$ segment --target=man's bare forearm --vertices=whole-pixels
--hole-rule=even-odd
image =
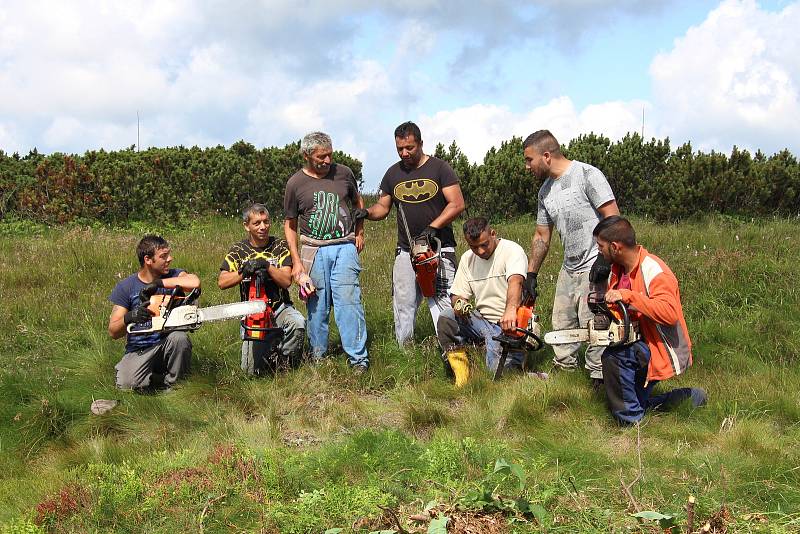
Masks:
[[[550,243],[539,236],[535,236],[532,240],[531,255],[528,266],[528,271],[538,273],[545,258],[549,250]]]

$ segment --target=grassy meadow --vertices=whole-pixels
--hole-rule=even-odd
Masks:
[[[658,532],[658,523],[633,517],[631,512],[648,510],[670,515],[685,530],[687,496],[696,495],[695,531],[708,519],[721,532],[800,532],[800,289],[800,221],[716,218],[670,226],[636,218],[639,241],[670,264],[680,281],[685,313],[694,344],[695,366],[668,386],[697,385],[707,389],[710,404],[696,411],[685,405],[672,412],[648,415],[639,427],[621,428],[613,423],[600,396],[592,392],[586,372],[553,373],[547,382],[514,375],[494,384],[482,370],[460,391],[445,380],[427,309],[420,309],[415,345],[402,350],[394,342],[390,290],[395,221],[368,224],[362,278],[372,367],[365,376],[352,376],[341,355],[330,364],[304,367],[272,378],[249,379],[240,371],[237,321],[208,324],[193,334],[193,373],[169,394],[139,395],[114,389],[114,366],[123,352],[123,341],[111,341],[106,331],[112,285],[137,269],[134,244],[149,228],[48,228],[21,222],[0,222],[0,532],[284,532],[440,532],[448,517],[448,532]],[[238,290],[219,291],[215,285],[219,264],[229,245],[243,236],[236,220],[214,218],[162,233],[172,243],[176,265],[199,274],[204,284],[203,306],[238,300]],[[536,306],[547,331],[561,249],[555,243],[539,279],[542,293]],[[534,223],[526,219],[497,226],[500,235],[528,246]],[[89,404],[97,398],[122,400],[117,408],[102,416],[90,415]],[[530,355],[536,369],[550,371],[550,349]],[[410,519],[428,508],[431,522]]]

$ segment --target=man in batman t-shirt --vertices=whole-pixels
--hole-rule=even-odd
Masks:
[[[458,178],[448,163],[436,157],[427,155],[423,152],[423,143],[419,127],[412,122],[405,122],[395,129],[396,148],[401,160],[387,170],[380,185],[379,201],[369,208],[355,211],[356,216],[375,221],[385,219],[394,203],[398,207],[397,218],[398,234],[396,254],[393,270],[393,307],[396,339],[401,345],[413,338],[416,313],[423,297],[411,263],[409,236],[413,239],[422,235],[439,238],[442,246],[434,296],[426,299],[435,326],[442,310],[451,307],[449,290],[453,282],[456,261],[455,250],[456,245],[451,223],[464,209],[464,201]]]

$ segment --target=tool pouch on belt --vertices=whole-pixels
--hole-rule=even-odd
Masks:
[[[453,374],[455,381],[455,387],[459,388],[464,386],[468,382],[470,374],[468,357],[464,348],[454,348],[447,351],[444,356]]]

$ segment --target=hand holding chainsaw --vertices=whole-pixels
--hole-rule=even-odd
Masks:
[[[125,313],[123,320],[125,325],[128,325],[132,323],[137,324],[145,323],[150,320],[153,316],[147,307],[147,303],[143,303]]]
[[[259,270],[267,271],[269,264],[266,260],[262,259],[252,259],[243,263],[239,270],[239,272],[243,279],[252,279]]]

